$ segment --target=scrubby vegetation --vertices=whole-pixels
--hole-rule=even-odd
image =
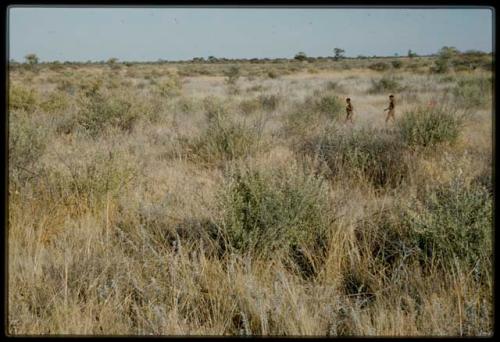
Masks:
[[[388,93],[392,93],[397,92],[403,90],[403,87],[398,80],[394,77],[385,76],[377,80],[372,80],[372,85],[370,89],[369,88],[369,93],[375,94]]]
[[[9,74],[8,334],[145,335],[486,336],[493,334],[492,147],[492,80],[490,55],[443,50],[439,57],[385,58],[315,58],[300,54],[293,60],[226,61],[213,57],[190,62],[122,63],[117,60],[93,64],[41,63],[13,65]],[[384,122],[388,94],[396,96],[396,122]],[[355,123],[344,123],[346,97],[353,99]],[[436,70],[441,60],[446,70]]]
[[[365,178],[377,186],[397,186],[409,173],[410,167],[405,147],[394,134],[387,134],[380,130],[370,130],[363,129],[344,132],[327,132],[305,142],[302,148],[303,152],[313,154],[318,158],[326,163],[332,175],[341,178]]]
[[[222,204],[224,215],[222,225],[227,232],[229,242],[232,247],[245,253],[251,252],[255,255],[273,258],[283,253],[290,253],[295,249],[308,248],[312,250],[324,243],[331,218],[329,218],[331,212],[329,204],[328,189],[323,178],[315,176],[312,172],[308,173],[295,165],[281,169],[266,169],[238,168],[230,170]]]
[[[458,137],[465,120],[467,113],[455,108],[454,107],[420,107],[408,110],[397,123],[400,131],[402,141],[409,146],[435,147],[436,144],[445,143],[452,143],[456,141]]]

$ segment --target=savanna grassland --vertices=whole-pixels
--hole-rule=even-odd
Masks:
[[[459,56],[450,67],[443,68],[435,58],[289,61],[259,63],[65,64],[14,65],[9,71],[8,330],[10,334],[147,335],[392,335],[489,335],[493,334],[492,177],[492,72],[482,64],[476,67]],[[389,93],[396,96],[396,122],[384,123]],[[344,124],[346,98],[351,97],[354,108],[354,124]]]

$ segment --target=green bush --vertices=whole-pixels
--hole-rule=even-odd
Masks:
[[[239,123],[228,122],[224,123],[211,123],[208,128],[204,131],[200,137],[195,140],[194,148],[195,152],[205,161],[229,160],[244,157],[252,154],[255,150],[255,145],[256,135],[254,131]]]
[[[38,96],[34,89],[29,89],[21,86],[15,85],[10,85],[9,90],[9,99],[8,97],[9,109],[10,111],[21,110],[25,111],[29,113],[33,113],[36,109],[37,105],[39,101]]]
[[[78,159],[70,159],[64,163],[65,168],[55,170],[48,168],[46,171],[46,178],[51,187],[51,193],[55,194],[59,197],[70,201],[74,200],[80,203],[84,202],[89,206],[96,206],[105,201],[107,195],[114,196],[118,195],[123,188],[136,176],[137,171],[135,167],[123,160],[122,156],[117,153],[99,151],[93,154],[83,155]]]
[[[391,213],[385,212],[360,224],[357,236],[361,251],[370,255],[375,261],[376,272],[390,272],[394,280],[398,272],[402,273],[419,265],[425,272],[437,267],[446,272],[457,266],[478,278],[492,273],[492,199],[487,189],[477,184],[468,185],[456,179],[448,184],[443,184],[423,192],[420,198],[415,198],[406,203],[398,203]]]
[[[393,60],[391,63],[393,67],[393,68],[398,69],[400,69],[401,68],[403,64],[402,61],[397,60]]]
[[[409,175],[412,165],[407,157],[406,148],[394,134],[386,133],[382,130],[370,129],[361,129],[344,132],[326,132],[305,141],[299,148],[299,152],[315,156],[325,163],[329,169],[332,177],[341,176],[365,178],[377,187],[397,187]]]
[[[192,141],[188,144],[193,154],[206,162],[217,162],[240,158],[253,154],[257,150],[258,135],[256,129],[248,127],[242,123],[236,122],[230,118],[226,107],[224,103],[213,98],[205,99],[205,105],[208,110],[206,113],[208,124],[204,131]]]
[[[452,108],[440,107],[417,107],[404,113],[402,117],[396,122],[403,142],[410,147],[423,146],[421,147],[433,146],[440,143],[453,143],[458,137],[465,118],[463,114]]]
[[[169,76],[167,80],[164,80],[155,84],[156,88],[156,91],[160,96],[165,97],[172,97],[181,94],[182,88],[182,80],[175,74],[173,74]]]
[[[85,90],[78,99],[79,109],[77,119],[77,123],[87,131],[92,136],[96,136],[101,133],[107,125],[118,127],[123,130],[130,131],[138,117],[137,111],[132,110],[133,104],[133,100],[125,94],[113,94],[107,95],[96,86],[96,87]]]
[[[314,128],[324,124],[324,121],[335,122],[339,119],[343,108],[339,97],[328,92],[318,93],[308,97],[304,102],[298,105],[296,109],[289,113],[286,118],[285,127],[286,134],[297,135],[307,135],[307,132]]]
[[[411,235],[422,254],[423,260],[429,262],[433,257],[445,267],[452,266],[455,257],[476,270],[487,271],[486,267],[492,255],[492,200],[486,188],[477,186],[471,187],[458,180],[454,180],[451,184],[440,186],[421,200],[423,212],[415,212],[415,206],[405,209],[404,222],[412,228]]]
[[[446,73],[449,71],[450,67],[450,59],[448,58],[443,58],[439,57],[441,58],[436,59],[432,68],[431,66],[431,71],[435,73]]]
[[[226,102],[220,98],[212,96],[209,96],[203,99],[203,108],[205,111],[205,115],[209,123],[215,120],[222,120],[229,115],[229,109]]]
[[[62,91],[70,95],[74,95],[78,88],[78,84],[70,78],[69,77],[65,77],[65,78],[60,79],[58,83],[56,88],[58,91]]]
[[[488,65],[491,66],[491,58],[487,54],[476,51],[470,51],[461,54],[455,57],[452,61],[455,70],[474,70],[478,68],[484,67]]]
[[[268,77],[272,79],[275,79],[279,77],[279,73],[278,75],[277,71],[273,70],[270,70],[267,74]]]
[[[66,93],[52,92],[40,105],[41,109],[48,113],[59,113],[65,110],[69,107],[70,103],[69,98]]]
[[[385,71],[389,69],[389,64],[388,64],[384,62],[376,62],[371,64],[367,67],[369,68],[376,71]]]
[[[385,76],[377,80],[371,80],[372,85],[368,92],[372,94],[387,93],[391,93],[398,92],[404,89],[403,88],[403,87],[396,78],[392,77]]]
[[[328,188],[323,179],[305,171],[298,167],[294,166],[289,168],[272,169],[238,168],[230,172],[227,183],[220,197],[220,204],[224,214],[222,225],[228,237],[228,242],[233,249],[243,252],[252,252],[267,257],[274,257],[281,252],[290,253],[294,248],[307,247],[312,247],[324,241],[329,222],[329,214],[331,210],[329,203]]]
[[[35,119],[25,112],[21,111],[12,111],[9,116],[9,139],[8,143],[9,163],[9,167],[11,180],[15,183],[20,182],[33,176],[36,172],[34,168],[38,160],[47,147],[47,130],[42,127]]]
[[[472,108],[476,107],[483,108],[489,104],[491,104],[492,96],[492,78],[480,77],[465,77],[458,80],[458,84],[452,91],[455,101],[457,101],[460,106],[467,108]]]

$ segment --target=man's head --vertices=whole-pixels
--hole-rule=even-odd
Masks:
[[[346,101],[347,102],[349,103],[350,102],[350,98],[347,98]]]
[[[391,94],[389,97],[391,100],[394,99],[394,95]]]

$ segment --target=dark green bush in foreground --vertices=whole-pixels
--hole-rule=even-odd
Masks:
[[[492,263],[492,199],[487,189],[478,184],[467,185],[457,180],[427,191],[418,199],[396,205],[391,214],[384,213],[360,226],[358,237],[361,249],[371,254],[379,270],[391,271],[392,279],[409,267],[421,266],[425,272],[437,268],[446,271],[458,267],[478,278],[490,274]]]
[[[453,143],[458,137],[465,118],[463,114],[452,108],[440,107],[428,108],[430,107],[417,107],[406,112],[397,122],[402,141],[409,146],[423,146],[421,147],[433,146],[440,143]]]
[[[290,253],[296,247],[312,247],[324,240],[325,234],[328,227],[331,210],[329,206],[328,189],[323,179],[301,170],[295,166],[287,169],[273,169],[265,170],[250,168],[238,168],[229,174],[227,184],[221,196],[221,206],[224,212],[223,226],[227,235],[230,246],[236,250],[244,252],[252,252],[269,257],[275,256],[281,252]]]

